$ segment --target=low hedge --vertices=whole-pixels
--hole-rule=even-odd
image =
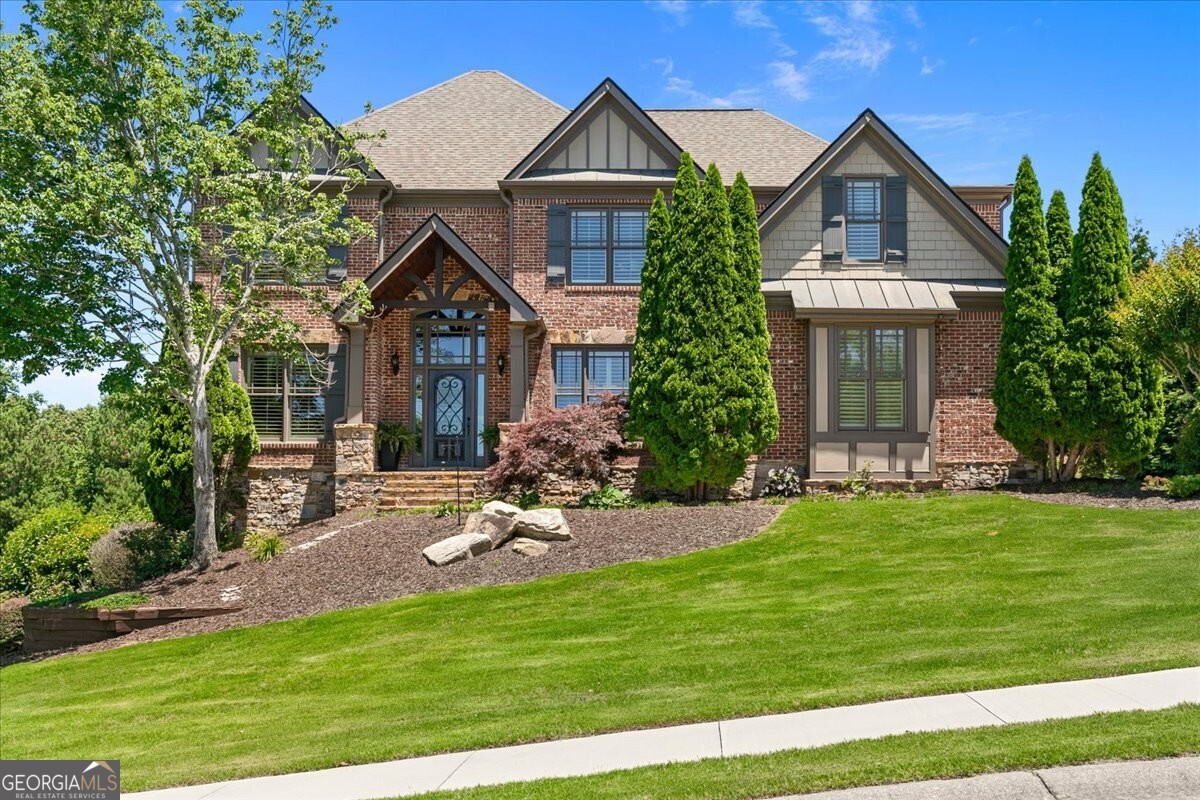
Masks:
[[[27,596],[36,600],[93,587],[93,577],[89,562],[89,551],[93,543],[103,537],[110,527],[110,521],[104,517],[90,516],[75,504],[60,504],[43,510],[21,524],[9,534],[0,553],[0,590]]]

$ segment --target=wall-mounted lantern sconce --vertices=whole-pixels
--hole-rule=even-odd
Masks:
[[[507,362],[506,356],[503,354],[498,354],[496,358],[496,364],[498,375],[504,375]]]
[[[400,358],[397,351],[393,351],[390,357],[390,366],[393,375],[398,375],[400,370]]]

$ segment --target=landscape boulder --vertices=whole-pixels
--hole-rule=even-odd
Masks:
[[[513,552],[526,557],[538,557],[544,555],[549,551],[550,547],[546,542],[522,537],[520,537],[514,540],[512,548]]]
[[[514,518],[523,511],[519,507],[499,500],[487,502],[483,507],[481,511],[509,518]]]
[[[571,532],[561,509],[535,509],[522,512],[516,516],[516,534],[537,540],[559,541],[572,540]]]
[[[473,512],[468,516],[463,532],[465,534],[483,534],[488,536],[492,543],[492,549],[498,548],[514,536],[516,523],[514,517],[501,515],[490,511],[485,508],[485,510]]]
[[[490,537],[481,533],[464,533],[443,540],[429,546],[423,550],[422,554],[428,562],[435,566],[443,566],[488,552],[492,549],[492,541]]]

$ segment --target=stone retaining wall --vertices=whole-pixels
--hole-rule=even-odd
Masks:
[[[299,468],[277,467],[250,467],[245,480],[247,504],[240,522],[243,529],[266,528],[277,529],[290,527],[334,515],[334,476],[326,471]]]
[[[1018,484],[1035,483],[1041,480],[1040,468],[1024,459],[1012,463],[972,462],[939,464],[937,470],[939,479],[946,489],[972,489],[991,488],[1005,484]]]

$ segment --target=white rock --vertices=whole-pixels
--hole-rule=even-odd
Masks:
[[[516,518],[516,532],[521,535],[540,540],[569,540],[573,538],[561,509],[535,509],[521,512]]]
[[[482,511],[513,519],[523,511],[519,507],[502,501],[495,500],[487,503],[483,506]]]
[[[521,537],[514,540],[512,550],[516,553],[528,557],[538,557],[544,555],[549,552],[550,546],[545,542],[527,538]]]
[[[483,534],[488,536],[492,543],[493,550],[498,548],[514,536],[516,523],[513,517],[504,516],[486,510],[477,512],[473,512],[468,516],[463,532],[467,534]]]
[[[482,554],[492,550],[492,541],[486,534],[460,534],[440,541],[425,548],[421,554],[434,566],[442,566]]]

